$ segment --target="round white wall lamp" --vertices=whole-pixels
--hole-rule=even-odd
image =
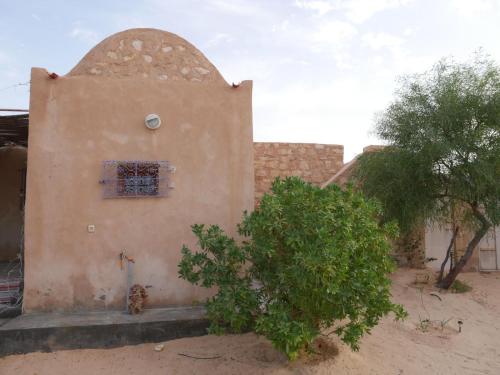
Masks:
[[[148,129],[154,130],[159,128],[161,124],[161,120],[159,115],[155,114],[148,114],[145,118],[145,124]]]

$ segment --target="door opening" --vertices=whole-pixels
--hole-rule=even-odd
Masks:
[[[479,245],[479,256],[480,270],[485,271],[491,271],[500,269],[500,237],[499,239],[500,231],[500,227],[496,227],[490,229],[482,239]]]
[[[0,116],[0,245],[0,318],[12,317],[21,313],[22,307],[24,244],[24,213],[26,185],[27,149],[27,135],[28,115],[17,115],[15,116]]]

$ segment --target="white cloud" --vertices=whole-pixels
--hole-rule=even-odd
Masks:
[[[313,30],[309,33],[305,33],[306,43],[309,42],[309,47],[313,52],[318,53],[325,54],[326,57],[332,58],[335,62],[337,67],[341,69],[348,69],[352,68],[351,59],[350,46],[353,39],[358,33],[357,29],[350,23],[341,21],[328,21],[319,24],[315,30]]]
[[[404,37],[405,36],[409,36],[408,37],[416,35],[416,31],[415,29],[410,27],[406,27],[403,32]]]
[[[254,99],[255,117],[255,123],[260,125],[255,130],[254,136],[257,141],[305,142],[341,144],[345,145],[345,160],[349,160],[356,154],[360,152],[365,145],[379,142],[368,133],[373,123],[373,116],[375,112],[382,110],[390,99],[390,91],[374,96],[371,90],[381,82],[368,82],[360,77],[345,77],[340,79],[320,81],[312,83],[296,82],[278,87],[266,87],[256,86]]]
[[[387,9],[396,8],[407,4],[414,0],[296,0],[295,5],[300,8],[314,11],[321,16],[331,11],[339,11],[343,13],[350,22],[361,23],[369,19],[376,14]]]
[[[98,33],[90,29],[82,27],[80,23],[78,22],[77,22],[69,34],[71,37],[79,40],[87,44],[94,45],[98,43],[101,40]]]
[[[296,0],[295,5],[300,8],[309,10],[316,11],[320,16],[325,14],[332,10],[336,9],[336,8],[332,1],[324,0]]]
[[[11,61],[11,60],[8,55],[0,50],[0,64],[5,64]]]
[[[357,33],[357,29],[351,24],[347,22],[339,21],[328,21],[330,22],[325,22],[319,25],[318,29],[311,34],[313,40],[317,43],[332,45],[337,47],[342,46],[349,42]]]
[[[254,56],[246,54],[243,56],[237,54],[231,57],[225,57],[219,63],[217,58],[213,59],[212,61],[219,70],[228,83],[236,83],[250,79],[256,82],[266,82],[272,80],[277,68],[277,63],[272,59],[261,56]]]
[[[130,14],[132,15],[118,13],[114,13],[111,15],[113,27],[116,31],[125,30],[133,28],[145,28],[152,27],[152,22],[145,17],[140,14]],[[165,11],[158,7],[157,13],[160,14]]]
[[[361,23],[369,19],[377,13],[388,9],[395,8],[409,4],[413,0],[351,0],[346,2],[345,9],[347,18],[354,22]]]
[[[462,16],[468,17],[472,18],[491,13],[492,11],[499,9],[499,5],[497,0],[450,0],[450,4],[452,8],[456,11]]]
[[[385,48],[392,50],[396,49],[403,45],[405,41],[403,38],[383,32],[377,33],[370,32],[363,35],[362,39],[363,43],[369,47],[374,50],[379,50]]]
[[[217,46],[221,44],[229,43],[233,41],[234,41],[234,37],[226,33],[217,33],[205,44],[206,48],[216,47]]]
[[[275,24],[272,26],[272,30],[273,32],[286,31],[288,30],[290,25],[290,21],[288,20],[283,20],[283,21],[277,24]]]
[[[251,15],[255,15],[261,12],[261,8],[254,2],[250,2],[239,0],[209,0],[208,3],[214,8],[218,10],[223,12],[230,13],[238,15],[244,15],[248,16]]]

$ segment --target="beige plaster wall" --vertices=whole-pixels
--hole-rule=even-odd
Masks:
[[[454,226],[448,223],[443,225],[433,224],[429,224],[426,229],[425,238],[425,256],[428,258],[437,258],[437,260],[428,263],[428,267],[436,270],[440,269],[441,264],[445,257],[447,249],[453,235],[453,230]],[[456,238],[454,246],[454,263],[458,262],[465,252],[468,244],[472,239],[475,234],[466,228],[461,227]],[[473,254],[464,268],[464,271],[474,272],[480,270],[479,265],[479,249],[478,247],[474,250]],[[449,267],[449,262],[446,266]]]
[[[196,246],[190,227],[194,223],[219,224],[233,236],[243,210],[252,210],[254,191],[252,133],[251,81],[245,81],[237,88],[230,87],[222,80],[203,82],[160,80],[140,76],[72,75],[51,80],[44,69],[32,69],[26,215],[25,251],[26,255],[24,305],[25,311],[104,309],[125,308],[126,272],[120,268],[119,255],[124,250],[135,259],[133,282],[150,286],[148,307],[188,304],[207,295],[205,291],[179,279],[177,269],[182,245]],[[166,198],[103,199],[100,181],[102,160],[168,160],[178,168],[171,178],[175,187]],[[161,115],[162,125],[158,130],[150,131],[144,125],[144,118],[149,112]],[[94,234],[86,231],[89,224],[96,225]]]
[[[22,171],[26,164],[26,149],[22,147],[4,147],[0,149],[0,169],[1,173],[0,184],[0,261],[8,261],[16,259],[20,248],[21,238],[21,230],[23,222],[20,199],[22,176]]]
[[[319,185],[324,182],[341,168],[343,164],[343,146],[339,145],[296,143],[274,143],[254,142],[255,188],[256,203],[260,199],[263,194],[269,190],[272,182],[277,177],[298,176],[309,182]]]

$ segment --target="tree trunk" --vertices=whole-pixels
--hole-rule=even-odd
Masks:
[[[437,279],[438,284],[442,281],[445,267],[447,262],[450,257],[453,247],[454,243],[459,231],[459,227],[457,226],[456,226],[454,231],[448,248],[446,254],[445,258],[442,263],[440,269],[439,275]],[[450,271],[451,273],[452,267],[453,262],[451,259],[450,261]]]
[[[474,250],[487,232],[491,226],[490,222],[485,218],[476,205],[471,205],[472,210],[475,217],[481,222],[481,226],[476,232],[474,236],[467,246],[466,250],[464,254],[444,279],[437,283],[437,287],[444,289],[448,289],[453,283],[458,275],[462,270],[469,260],[473,254]]]

